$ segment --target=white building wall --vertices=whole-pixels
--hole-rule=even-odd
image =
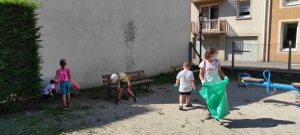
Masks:
[[[237,19],[237,0],[224,0],[219,6],[219,19],[226,19],[233,29],[238,36],[257,36],[258,38],[258,44],[263,44],[264,42],[265,19],[266,15],[265,11],[266,7],[266,0],[251,0],[251,18],[249,19]]]
[[[181,64],[188,59],[188,43],[190,40],[190,22],[191,18],[190,1],[180,0],[87,0],[40,0],[43,6],[37,11],[39,20],[37,25],[43,26],[41,30],[42,38],[42,45],[41,54],[44,61],[42,71],[44,81],[44,85],[48,84],[50,79],[55,77],[55,72],[59,67],[59,59],[64,58],[68,61],[68,66],[72,71],[73,79],[79,83],[82,88],[94,87],[102,85],[101,75],[122,71],[145,70],[147,76],[151,76],[170,71],[169,65],[174,65]]]

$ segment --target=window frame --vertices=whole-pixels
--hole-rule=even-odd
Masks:
[[[236,17],[238,19],[251,19],[252,15],[252,11],[251,0],[238,0],[237,2],[237,6],[236,10],[237,8]],[[250,11],[249,15],[245,16],[241,16],[239,15],[240,13],[240,3],[246,3],[244,2],[249,2],[250,10]]]
[[[289,6],[300,5],[300,0],[297,1],[299,2],[295,2],[289,3],[285,1],[287,0],[282,0],[282,5],[285,6]]]
[[[281,21],[279,25],[280,25],[279,28],[280,32],[279,30],[280,35],[279,42],[280,40],[279,44],[280,42],[279,51],[282,52],[288,52],[289,50],[289,48],[283,48],[284,38],[283,40],[284,36],[284,25],[290,23],[297,23],[296,37],[295,48],[291,48],[291,49],[293,52],[297,51],[298,38],[299,32],[299,21]]]

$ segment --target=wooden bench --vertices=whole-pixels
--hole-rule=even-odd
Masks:
[[[174,65],[176,66],[171,66],[169,67],[173,70],[174,74],[174,80],[176,80],[177,74],[182,70],[183,70],[182,66],[184,65]],[[190,72],[191,70],[194,74],[195,73],[199,72],[199,68],[198,65],[193,64],[195,63],[190,63]]]
[[[130,83],[133,87],[133,85],[137,85],[137,90],[142,89],[143,84],[146,88],[146,90],[150,92],[149,87],[151,82],[155,80],[150,79],[146,79],[145,76],[145,72],[144,70],[140,70],[138,71],[124,72],[125,74],[130,75]],[[118,91],[117,90],[118,84],[116,83],[112,83],[111,79],[110,79],[112,74],[108,74],[106,75],[102,75],[103,84],[105,84],[108,89],[107,97],[109,97],[111,94],[112,90]]]

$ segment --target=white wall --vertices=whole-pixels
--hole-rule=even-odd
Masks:
[[[265,18],[266,12],[265,14],[266,4],[266,0],[251,0],[251,19],[249,19],[241,20],[237,19],[236,8],[238,8],[236,5],[237,0],[224,0],[219,6],[219,19],[226,19],[231,26],[238,35],[239,36],[249,36],[253,35],[254,36],[258,36],[258,40],[259,40],[258,44],[263,44],[264,42],[264,36],[265,22]]]
[[[59,63],[60,58],[65,58],[68,63],[68,67],[72,69],[73,79],[76,81],[84,88],[98,86],[102,85],[101,75],[122,71],[145,70],[147,76],[152,76],[164,72],[170,71],[170,65],[182,64],[186,60],[188,60],[188,43],[190,40],[190,22],[191,18],[190,1],[180,0],[87,0],[40,0],[43,6],[37,11],[39,20],[38,25],[44,26],[41,30],[42,38],[43,42],[41,43],[44,48],[40,50],[44,60],[42,72],[44,81],[44,85],[48,84],[50,79],[54,78],[56,69],[60,68]]]

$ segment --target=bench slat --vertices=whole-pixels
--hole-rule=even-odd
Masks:
[[[145,79],[143,80],[131,82],[131,86],[132,85],[143,83],[154,81],[153,79]],[[119,86],[116,84],[112,85],[110,85],[106,87],[112,88],[116,88]]]

